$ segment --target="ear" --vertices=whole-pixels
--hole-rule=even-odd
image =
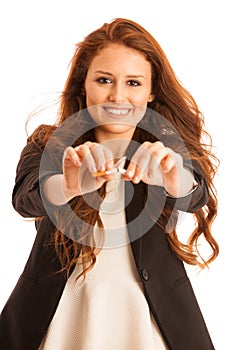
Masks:
[[[83,85],[81,89],[81,93],[84,97],[86,95],[85,86]]]
[[[153,101],[155,97],[154,93],[151,93],[148,99],[148,102],[152,102]]]

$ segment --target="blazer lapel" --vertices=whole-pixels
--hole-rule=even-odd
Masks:
[[[127,227],[130,242],[137,267],[140,268],[141,262],[141,251],[142,225],[142,221],[140,218],[145,210],[144,205],[143,196],[144,198],[145,184],[141,183],[137,185],[131,183],[126,181],[125,186],[125,208]]]

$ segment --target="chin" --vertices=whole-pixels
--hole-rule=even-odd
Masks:
[[[103,130],[108,133],[115,134],[119,136],[122,134],[133,134],[134,131],[136,126],[134,125],[128,125],[116,123],[109,123],[108,125],[102,126]]]

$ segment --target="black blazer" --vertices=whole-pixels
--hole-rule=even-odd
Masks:
[[[42,150],[34,144],[28,144],[23,151],[17,169],[16,181],[13,193],[13,207],[24,217],[33,217],[44,216],[41,220],[36,222],[37,235],[25,268],[1,314],[0,323],[0,346],[2,350],[37,350],[54,315],[66,283],[66,276],[62,273],[56,273],[60,268],[60,263],[52,246],[47,244],[54,231],[54,225],[48,216],[39,189],[39,172]],[[126,182],[126,200],[128,204],[126,208],[126,217],[132,249],[138,271],[144,286],[144,292],[150,308],[165,340],[169,349],[176,350],[212,350],[214,347],[211,340],[188,277],[183,264],[170,247],[166,234],[150,217],[145,209],[142,197],[148,188],[143,182],[133,186],[133,197],[132,193],[132,184]],[[208,199],[208,192],[202,176],[198,170],[194,169],[195,177],[198,185],[194,192],[183,198],[176,199],[165,195],[163,189],[152,185],[151,197],[179,210],[194,212],[205,204]]]

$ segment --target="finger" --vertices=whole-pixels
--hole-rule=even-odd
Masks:
[[[66,148],[63,155],[63,164],[66,165],[68,163],[70,163],[74,165],[79,166],[81,165],[81,161],[80,158],[73,147],[70,146]]]
[[[90,146],[85,144],[82,144],[76,148],[76,151],[78,155],[81,159],[82,164],[86,164],[85,165],[89,171],[90,172],[96,172],[97,170],[95,160],[93,157],[92,153],[90,149]]]
[[[176,165],[173,158],[172,158],[171,154],[168,154],[161,160],[160,165],[161,169],[163,173],[167,173],[171,171],[174,167]]]
[[[104,146],[99,144],[96,144],[90,148],[92,153],[92,155],[95,161],[96,167],[99,171],[104,171],[113,167],[113,157],[112,152],[108,148]]]
[[[113,169],[114,165],[113,153],[112,152],[109,148],[105,147],[104,148],[105,162],[105,166],[106,170],[110,170]]]
[[[163,186],[164,183],[162,170],[156,158],[152,155],[150,159],[150,161],[148,165],[147,171],[145,172],[145,176],[142,178],[143,182],[154,185]]]
[[[128,177],[130,179],[135,183],[139,183],[143,176],[145,176],[145,172],[148,166],[151,156],[151,154],[149,150],[148,150],[150,142],[145,142],[139,147],[132,158],[130,163],[124,176]]]
[[[141,158],[138,160],[138,164],[137,164],[134,169],[134,173],[132,177],[132,181],[136,184],[140,182],[142,179],[146,177],[146,171],[149,161],[149,157],[143,157],[145,158]]]
[[[175,164],[179,162],[183,159],[182,158],[179,154],[176,153],[172,150],[163,146],[164,145],[158,144],[160,145],[155,145],[151,146],[152,154],[152,156],[148,165],[147,174],[147,179],[143,179],[143,181],[152,184],[160,186],[164,186],[164,177],[172,171],[173,171],[177,164]]]
[[[159,168],[163,171],[165,172],[170,170],[174,165],[173,159],[171,155],[170,150],[166,147],[165,147],[163,143],[159,141],[158,141],[154,143],[151,143],[148,149],[149,150],[151,154],[151,158],[148,167],[147,172],[149,177],[153,176],[154,170]]]
[[[165,156],[165,159],[161,161],[161,166],[164,173],[165,171],[165,173],[170,171],[175,167],[179,168],[183,167],[183,159],[181,155],[173,151],[172,149],[168,148],[167,147],[168,154],[167,159]]]

